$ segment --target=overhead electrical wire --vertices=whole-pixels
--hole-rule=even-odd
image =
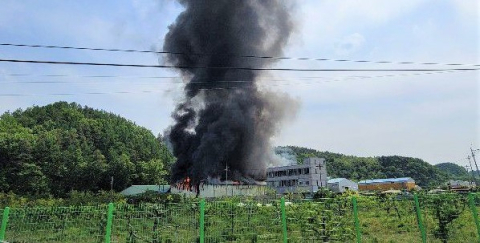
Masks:
[[[37,77],[60,78],[96,78],[100,78],[131,79],[152,79],[156,81],[156,79],[185,79],[181,76],[136,76],[114,75],[85,75],[63,74],[43,74],[21,73],[0,73],[0,76],[25,77]],[[360,78],[364,77],[368,78],[373,77],[384,77],[397,76],[418,75],[429,74],[450,73],[454,73],[462,71],[457,71],[440,71],[432,72],[414,73],[390,74],[386,75],[370,76],[361,76],[357,75],[347,76],[340,76],[335,78]],[[321,76],[302,76],[298,77],[290,77],[293,79],[330,79],[333,77]],[[257,79],[262,79],[277,80],[277,78],[270,77],[266,76],[262,76]]]
[[[480,67],[476,68],[453,68],[431,69],[421,69],[417,68],[411,69],[313,69],[291,68],[265,68],[245,67],[211,66],[192,66],[170,65],[155,65],[133,64],[106,63],[90,62],[82,62],[60,61],[31,60],[6,59],[0,59],[0,62],[23,63],[41,64],[62,65],[76,65],[99,66],[127,67],[144,68],[189,69],[211,69],[234,70],[257,71],[282,71],[305,72],[412,72],[457,71],[469,71],[480,70]]]
[[[152,93],[161,93],[166,91],[166,89],[162,89],[164,90],[152,90],[130,91],[123,91],[101,92],[95,92],[73,93],[59,93],[37,94],[30,94],[10,93],[0,94],[0,97],[18,97],[39,96],[66,96],[87,95],[102,95],[123,94],[131,94]],[[215,91],[222,90],[239,89],[243,90],[248,88],[249,87],[226,87],[222,88],[218,87],[219,88],[201,88],[197,90],[204,91]],[[249,88],[254,88],[255,87],[251,87]]]
[[[161,90],[146,90],[134,92],[130,91],[99,92],[70,93],[61,93],[39,94],[31,94],[11,93],[7,93],[1,94],[0,92],[0,97],[15,97],[38,96],[64,96],[87,95],[100,95],[123,94],[128,94],[151,93],[159,93],[163,92],[169,89],[163,89]],[[317,83],[326,82],[336,82],[345,81],[353,79],[367,79],[372,78],[391,77],[396,76],[419,75],[423,75],[440,74],[446,72],[425,72],[427,73],[400,74],[396,74],[373,76],[348,76],[335,79],[319,80],[312,81],[308,82],[298,82],[294,85],[301,84],[305,84],[309,85],[313,82]],[[204,88],[200,88],[197,90],[206,91],[233,90],[240,89],[259,88],[254,86],[247,87],[243,86],[241,87],[220,87]],[[251,81],[244,81],[238,80],[236,81],[220,81],[218,82],[231,83],[251,83]],[[293,85],[293,83],[277,83],[271,84],[271,82],[268,86]],[[285,79],[278,79],[275,81],[298,81],[297,79],[293,79],[289,80]],[[305,78],[326,78],[324,77],[302,77]],[[197,84],[211,83],[209,82],[198,82]],[[261,83],[259,87],[263,87],[266,86]],[[70,82],[70,84],[74,84],[78,82]],[[48,81],[44,82],[37,82],[40,83],[48,83]],[[107,83],[100,83],[103,84],[109,84]],[[168,84],[174,84],[172,83],[165,83]]]
[[[111,82],[116,82],[120,81],[125,82],[129,82],[132,84],[151,84],[151,82],[155,82],[160,83],[155,79],[160,79],[164,80],[169,79],[169,82],[160,82],[163,84],[167,84],[180,83],[184,84],[192,82],[183,81],[183,77],[179,76],[128,76],[106,75],[68,75],[64,74],[60,75],[52,74],[39,75],[21,74],[15,73],[17,74],[2,74],[6,76],[22,76],[57,77],[95,78],[115,78],[114,80],[104,81],[61,81],[57,80],[53,81],[43,81],[45,80],[37,81],[0,81],[0,84],[5,84],[9,83],[14,84],[75,84],[84,83],[107,84],[111,84]],[[437,72],[405,73],[384,75],[366,76],[349,76],[327,77],[318,76],[298,77],[283,78],[265,77],[260,77],[255,81],[280,82],[296,82],[300,81],[321,82],[331,82],[355,79],[366,79],[392,77],[427,75],[459,72],[461,71],[439,71]],[[197,81],[192,83],[200,84],[215,83],[249,83],[254,82],[249,80],[217,80],[213,82],[206,82]],[[127,80],[117,80],[122,79],[150,79],[148,83],[143,82],[134,82]]]
[[[206,56],[211,56],[216,55],[233,57],[240,58],[270,59],[283,60],[313,61],[323,61],[344,62],[363,63],[386,64],[416,65],[434,65],[457,66],[471,66],[480,67],[480,64],[447,63],[427,62],[398,61],[384,61],[362,60],[337,59],[323,58],[297,57],[275,56],[244,55],[235,55],[220,53],[191,53],[175,52],[165,51],[143,50],[129,49],[107,48],[76,47],[72,46],[45,45],[29,44],[0,43],[0,46],[26,47],[31,48],[65,49],[80,50],[97,51],[116,52],[139,53],[149,53],[162,54],[183,55]]]

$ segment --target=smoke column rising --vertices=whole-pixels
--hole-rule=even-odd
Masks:
[[[291,10],[282,0],[243,0],[239,1],[225,0],[178,0],[186,8],[169,28],[163,47],[164,51],[187,54],[169,54],[166,59],[168,63],[186,68],[178,69],[187,81],[184,91],[185,99],[177,105],[172,115],[175,122],[166,132],[177,160],[172,169],[172,182],[174,183],[189,177],[193,186],[209,178],[225,178],[225,166],[228,165],[228,179],[239,180],[246,177],[264,181],[267,163],[272,159],[271,139],[278,130],[286,115],[293,114],[296,106],[288,96],[259,91],[255,82],[261,73],[257,71],[222,68],[193,68],[197,67],[267,67],[275,60],[256,58],[243,58],[239,55],[274,56],[281,55],[293,29],[293,25],[290,14]]]

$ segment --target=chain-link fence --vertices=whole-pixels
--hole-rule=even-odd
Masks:
[[[149,242],[153,243],[194,242],[208,243],[221,242],[479,242],[479,233],[478,210],[480,206],[480,195],[443,194],[418,196],[406,195],[394,195],[326,198],[313,201],[258,200],[242,198],[170,204],[131,205],[127,204],[96,206],[25,208],[1,208],[0,242],[130,242]]]
[[[355,234],[353,213],[351,201],[345,198],[343,199],[322,198],[318,199],[314,202],[290,203],[286,203],[286,222],[289,242],[352,242],[355,238]]]
[[[471,203],[475,204],[474,195],[469,196],[474,199],[470,199],[468,195],[448,194],[442,194],[440,195],[434,195],[424,196],[419,198],[422,213],[426,236],[429,242],[478,242],[478,239],[475,220],[471,206]]]
[[[56,242],[60,243],[67,242],[101,242],[105,235],[106,217],[107,212],[105,206],[91,207],[56,207],[34,208],[20,208],[10,209],[4,235],[7,242],[16,242],[20,243],[35,242]]]
[[[282,236],[281,207],[280,201],[263,201],[235,200],[233,201],[213,201],[205,204],[205,223],[204,221],[205,242],[211,243],[222,242],[282,242]]]
[[[122,243],[126,242],[130,243],[137,242],[154,242],[158,243],[165,242],[197,242],[199,237],[199,203],[183,203],[181,204],[156,204],[133,206],[135,205],[117,205],[113,213],[111,237],[111,242],[115,242]]]

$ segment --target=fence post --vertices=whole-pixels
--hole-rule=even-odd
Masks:
[[[205,239],[204,230],[204,225],[205,207],[205,199],[202,199],[200,202],[200,235],[200,243],[204,243],[204,237]]]
[[[418,225],[421,232],[422,242],[425,243],[426,243],[426,233],[424,228],[422,219],[421,214],[421,210],[419,204],[418,197],[415,193],[414,195],[415,209],[416,209],[417,219]]]
[[[477,238],[480,243],[480,224],[478,216],[478,213],[475,204],[474,200],[474,196],[473,193],[470,193],[469,196],[469,202],[470,206],[475,222],[477,230]]]
[[[9,216],[9,212],[10,208],[9,207],[5,207],[4,212],[3,210],[3,215],[1,224],[0,233],[0,241],[2,241],[2,243],[5,239],[5,234],[8,221]]]
[[[111,241],[111,232],[113,217],[114,205],[113,203],[109,203],[108,206],[107,222],[106,226],[105,243],[110,243]]]
[[[283,242],[286,243],[288,242],[287,228],[286,221],[285,201],[285,199],[283,196],[281,199],[281,208],[282,226],[283,238]]]
[[[359,221],[358,214],[357,206],[357,202],[356,197],[352,197],[352,203],[353,207],[354,219],[356,233],[357,243],[361,243],[361,233]]]

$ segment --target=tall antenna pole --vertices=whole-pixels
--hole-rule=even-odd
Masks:
[[[471,156],[469,156],[471,155],[467,156],[467,158],[469,162],[472,175],[472,177],[475,177],[475,174],[473,173],[474,171],[471,160]]]
[[[465,167],[467,171],[467,175],[468,174],[471,174],[472,179],[472,183],[475,183],[475,178],[473,172],[473,170],[471,166],[471,162],[469,158],[470,157],[468,157],[470,164],[470,166],[466,165]],[[471,173],[469,171],[469,167],[471,171]]]
[[[475,152],[477,150],[473,150],[471,146],[470,148],[472,156],[474,162],[476,167],[476,172],[478,176],[479,170],[476,160],[474,151]]]

